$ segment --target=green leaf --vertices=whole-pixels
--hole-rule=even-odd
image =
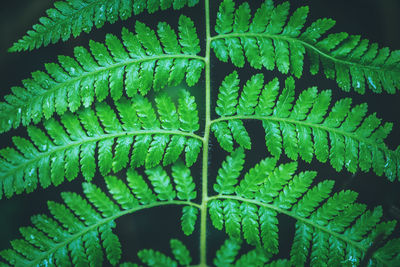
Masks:
[[[134,198],[132,194],[124,182],[123,182],[114,176],[106,176],[105,179],[109,192],[113,195],[113,197],[123,209],[131,209],[138,205],[138,201]]]
[[[171,239],[170,242],[171,249],[173,254],[174,254],[174,257],[178,260],[179,264],[184,265],[189,265],[192,261],[192,257],[191,259],[190,253],[186,246],[180,241],[176,239]]]
[[[361,40],[360,36],[343,33],[324,34],[334,26],[335,21],[330,19],[318,19],[305,29],[303,29],[307,19],[309,9],[306,5],[297,9],[292,13],[289,12],[289,1],[275,6],[273,1],[264,1],[252,18],[248,4],[245,3],[236,8],[234,1],[223,1],[220,5],[217,15],[215,28],[217,35],[213,37],[211,47],[220,61],[227,62],[229,58],[236,67],[243,67],[246,59],[252,68],[259,69],[263,66],[268,70],[272,70],[276,67],[283,74],[291,74],[298,78],[303,75],[304,57],[306,53],[310,59],[310,73],[315,75],[322,69],[328,79],[335,79],[339,87],[345,91],[350,91],[352,87],[357,93],[365,93],[365,82],[373,92],[380,93],[384,90],[393,95],[399,88],[399,66],[400,58],[397,51],[391,51],[387,48],[378,49],[376,44],[369,45],[367,40]]]
[[[185,235],[190,235],[193,233],[196,221],[197,220],[198,210],[196,207],[190,206],[186,206],[182,208],[181,226],[183,231]]]
[[[240,203],[236,200],[229,200],[231,199],[223,201],[223,210],[225,222],[225,226],[226,232],[230,237],[235,239],[239,239],[241,235],[241,222]]]
[[[209,208],[209,212],[212,224],[213,224],[213,226],[219,230],[222,230],[224,222],[223,205],[221,201],[219,200],[213,200],[208,203]]]
[[[226,239],[224,243],[218,250],[216,254],[216,256],[213,262],[217,267],[220,267],[229,265],[233,263],[241,247],[241,243],[239,238],[239,240],[233,239]]]
[[[200,140],[192,138],[187,140],[185,150],[185,158],[186,166],[190,167],[191,166],[195,163],[197,159],[203,144]]]
[[[196,187],[193,181],[193,177],[191,175],[190,169],[187,167],[185,165],[182,161],[179,161],[173,165],[172,166],[172,176],[176,185],[177,194],[178,198],[182,200],[186,200],[190,201],[191,199],[195,199],[197,195],[197,193],[195,189]]]
[[[181,15],[179,19],[179,35],[180,37],[179,42],[182,47],[182,52],[186,54],[198,54],[200,51],[199,40],[197,36],[193,21],[189,18],[185,16]]]
[[[244,177],[240,182],[239,186],[236,187],[236,194],[243,197],[252,199],[255,195],[255,193],[259,191],[261,186],[263,185],[266,179],[270,174],[275,167],[277,160],[276,158],[266,158],[257,164],[246,173]]]
[[[178,263],[169,257],[157,251],[156,251],[149,249],[145,249],[138,252],[138,256],[142,262],[143,262],[149,266],[154,267],[158,266],[163,267],[171,266],[172,267],[176,267]]]
[[[127,171],[127,181],[129,186],[136,197],[140,202],[142,205],[150,204],[156,201],[157,199],[156,195],[154,195],[152,191],[144,180],[142,176],[140,175],[135,171],[131,169]]]
[[[18,150],[7,148],[0,150],[0,169],[2,173],[0,179],[2,186],[0,191],[9,197],[15,193],[30,192],[35,191],[39,182],[42,187],[47,187],[51,184],[59,185],[66,179],[71,182],[81,172],[87,181],[91,181],[98,169],[102,175],[108,175],[111,170],[117,172],[127,167],[129,162],[134,167],[145,165],[149,168],[158,164],[163,160],[163,164],[167,165],[175,162],[185,149],[187,167],[196,162],[202,143],[197,136],[186,131],[193,131],[199,127],[196,108],[193,97],[182,91],[182,97],[177,112],[170,97],[164,94],[160,95],[155,106],[146,98],[137,94],[132,102],[126,98],[122,98],[115,103],[116,111],[109,105],[104,103],[98,103],[95,107],[95,111],[88,109],[79,109],[76,115],[67,112],[61,116],[61,122],[51,119],[45,122],[42,129],[32,126],[28,128],[28,134],[32,141],[18,137],[13,137],[13,142]],[[160,117],[159,121],[156,115],[156,109]]]
[[[261,74],[257,74],[253,76],[247,82],[243,89],[240,96],[238,105],[237,110],[237,114],[240,115],[246,115],[253,114],[254,112],[254,108],[257,104],[258,97],[260,93],[263,86],[264,80],[264,76]]]
[[[157,198],[161,200],[171,200],[175,198],[176,197],[176,193],[173,188],[171,182],[171,180],[167,173],[159,166],[158,166],[151,169],[149,169],[145,170],[145,172],[148,176],[148,178],[151,182],[154,188],[154,190],[157,194]]]
[[[232,0],[225,0],[220,4],[219,9],[219,11],[217,15],[217,20],[215,29],[217,33],[222,34],[231,32],[232,30],[234,16],[234,12],[235,4]]]
[[[232,133],[234,140],[242,147],[247,149],[251,149],[251,140],[247,131],[243,124],[243,122],[239,120],[231,120],[228,122],[228,126]]]
[[[254,245],[258,245],[260,244],[260,240],[259,235],[260,237],[259,229],[258,216],[257,214],[258,210],[257,206],[253,204],[243,203],[242,203],[240,207],[241,214],[242,220],[242,224],[243,234],[245,239],[249,244]]]
[[[212,124],[211,129],[214,133],[215,136],[218,142],[225,151],[232,152],[233,150],[233,137],[231,132],[226,122],[218,122]]]
[[[391,130],[392,124],[382,124],[375,114],[367,115],[367,104],[360,104],[351,108],[351,99],[347,98],[339,100],[330,108],[331,94],[330,90],[319,92],[314,86],[304,91],[296,98],[294,88],[294,79],[290,77],[285,82],[285,87],[280,95],[278,91],[279,82],[276,78],[265,85],[259,84],[256,91],[252,91],[246,86],[239,97],[239,103],[236,114],[234,107],[236,103],[235,99],[228,100],[232,103],[229,112],[222,112],[222,103],[217,105],[216,111],[223,115],[212,122],[211,129],[222,148],[229,152],[233,151],[234,143],[238,143],[241,147],[250,148],[248,134],[243,122],[245,120],[261,120],[265,131],[266,146],[273,156],[278,157],[284,152],[289,159],[295,160],[299,157],[307,162],[312,162],[314,155],[320,162],[325,162],[329,159],[332,166],[339,172],[344,166],[349,172],[354,173],[360,169],[365,172],[372,168],[376,174],[381,175],[385,174],[389,180],[393,180],[400,175],[394,166],[398,156],[384,144],[384,139]],[[236,85],[240,82],[237,76],[232,74],[226,77],[220,89],[225,94],[229,94],[224,83],[233,77]],[[246,84],[251,84],[257,76],[253,76]],[[249,106],[242,108],[241,101]],[[256,92],[250,98],[248,92]],[[258,88],[262,88],[259,93]]]
[[[117,205],[112,202],[98,187],[92,184],[88,183],[84,183],[83,186],[84,192],[87,197],[92,204],[102,213],[103,217],[109,217],[120,210]]]
[[[190,132],[194,132],[198,130],[199,126],[198,121],[199,121],[197,107],[194,96],[190,96],[190,95],[187,91],[181,90],[179,93],[178,107],[179,119],[181,124],[180,129],[184,131]]]
[[[236,109],[238,93],[239,89],[239,82],[238,75],[236,71],[226,76],[223,81],[219,89],[218,97],[217,102],[216,113],[221,116],[227,116],[232,115],[236,113]]]
[[[243,167],[245,155],[242,148],[238,148],[229,155],[222,164],[221,168],[218,171],[218,175],[216,179],[216,183],[213,187],[215,191],[221,194],[230,194],[234,192],[234,187],[238,182],[238,178]]]
[[[12,94],[5,97],[5,102],[0,103],[0,110],[8,115],[0,115],[0,132],[4,132],[22,125],[26,126],[32,122],[37,123],[44,118],[48,119],[56,112],[60,115],[69,110],[74,113],[80,106],[89,107],[95,100],[104,101],[109,94],[116,101],[122,97],[124,87],[128,96],[132,97],[139,91],[143,96],[153,87],[158,90],[169,85],[178,85],[185,77],[190,87],[198,82],[205,64],[195,56],[200,52],[199,41],[193,23],[189,18],[182,16],[180,20],[179,32],[180,42],[174,41],[174,33],[168,25],[159,26],[160,41],[155,32],[140,22],[136,23],[135,29],[137,34],[133,34],[124,29],[122,31],[122,42],[111,34],[106,35],[105,45],[94,41],[89,41],[90,52],[82,47],[76,47],[74,51],[75,58],[63,56],[59,56],[59,64],[55,63],[46,64],[46,72],[39,71],[32,74],[32,78],[24,80],[24,87],[13,87]],[[186,54],[185,58],[180,58],[181,52]],[[115,6],[113,10],[117,10],[119,6]]]

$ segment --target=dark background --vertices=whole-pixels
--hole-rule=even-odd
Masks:
[[[29,52],[8,53],[7,49],[37,22],[47,8],[52,7],[53,0],[19,0],[3,2],[0,12],[0,83],[2,96],[9,93],[12,86],[20,86],[23,79],[29,78],[31,72],[44,69],[43,64],[56,61],[56,55],[72,55],[73,47],[80,45],[87,47],[89,35],[84,33],[77,38]],[[291,13],[297,6],[310,5],[308,24],[318,18],[329,17],[338,21],[331,32],[345,31],[351,34],[359,34],[370,41],[379,43],[381,47],[387,46],[393,49],[400,49],[400,2],[396,0],[347,0],[325,1],[317,0],[303,1],[292,1]],[[180,219],[180,208],[169,207],[167,208],[144,211],[118,219],[116,230],[123,245],[123,260],[132,260],[137,251],[142,248],[156,248],[168,253],[169,238],[180,238],[192,249],[195,263],[197,261],[198,231],[186,238],[176,226]],[[329,164],[321,164],[314,160],[311,165],[300,162],[299,169],[304,170],[310,169],[319,171],[320,180],[327,178],[337,180],[335,189],[350,188],[360,193],[359,201],[370,206],[383,205],[386,219],[400,219],[397,210],[400,206],[399,189],[399,182],[391,183],[383,177],[377,177],[372,173],[352,175],[345,170],[337,174]],[[52,186],[47,190],[38,189],[33,194],[14,196],[11,200],[0,200],[0,250],[10,247],[9,240],[19,238],[18,227],[30,225],[29,217],[38,213],[48,213],[45,204],[47,200],[61,201],[60,192],[69,191],[82,192],[81,188],[82,176],[69,183],[64,183],[56,188]],[[369,114],[377,111],[377,116],[385,121],[394,122],[393,130],[387,140],[388,146],[393,150],[399,145],[400,127],[399,118],[399,95],[374,94],[369,90],[363,95],[341,92],[334,81],[326,80],[321,74],[314,76],[308,74],[309,69],[306,65],[303,77],[296,82],[297,92],[310,86],[316,85],[321,89],[332,89],[334,99],[352,96],[354,104],[368,102]],[[179,13],[158,12],[152,16],[144,15],[111,25],[106,23],[103,28],[92,30],[89,38],[103,42],[106,33],[111,32],[119,36],[123,25],[132,31],[135,19],[143,21],[154,29],[157,21],[168,21],[176,29]],[[257,123],[246,123],[253,141],[253,150],[247,153],[246,170],[269,154],[265,151],[264,137],[256,134],[264,131]],[[287,257],[295,223],[282,216],[280,220],[280,256]],[[215,143],[211,146],[210,164],[210,176],[212,180],[226,155]],[[184,9],[183,13],[194,18],[197,26],[200,41],[204,40],[203,21],[203,7],[202,3],[194,9]],[[227,63],[213,69],[212,77],[214,93],[225,75],[233,70]],[[209,227],[209,256],[213,258],[215,249],[220,246],[224,237],[224,233],[215,231]],[[26,135],[25,130],[21,128],[2,135],[0,148],[10,146],[11,135]],[[201,96],[197,101],[201,114],[203,113],[204,95],[200,84],[192,89],[192,93]],[[247,66],[239,72],[243,82],[255,72]],[[193,175],[198,185],[200,184],[200,163],[193,167]],[[283,83],[283,76],[276,72],[263,71],[268,81],[277,75]],[[254,11],[261,1],[250,1]],[[209,1],[214,2],[211,6],[215,11],[219,1]],[[102,178],[94,181],[103,187]],[[215,20],[215,12],[211,12],[212,23]],[[204,43],[202,43],[202,54],[204,51]],[[287,160],[283,156],[282,163]],[[217,64],[214,57],[213,64]]]

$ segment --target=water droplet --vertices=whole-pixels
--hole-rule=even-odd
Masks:
[[[76,69],[72,67],[71,67],[69,71],[71,75],[75,75],[76,73]]]
[[[371,77],[368,77],[368,80],[369,82],[373,87],[375,90],[377,88],[373,81]]]

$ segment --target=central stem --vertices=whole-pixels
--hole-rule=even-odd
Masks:
[[[207,223],[207,213],[208,191],[208,156],[209,138],[211,121],[210,102],[211,81],[210,72],[210,50],[211,38],[210,29],[209,4],[209,0],[205,0],[205,6],[206,40],[205,63],[205,104],[206,108],[205,113],[205,125],[203,143],[202,173],[202,188],[201,211],[200,240],[200,262],[199,266],[207,266],[206,239]]]

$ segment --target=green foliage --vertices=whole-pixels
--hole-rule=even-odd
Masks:
[[[168,9],[181,10],[170,23],[155,21],[156,31],[138,21],[131,20],[135,33],[122,29],[121,39],[106,33],[104,44],[90,40],[88,49],[77,45],[72,56],[58,56],[58,62],[45,64],[45,71],[36,71],[19,86],[13,87],[0,104],[0,133],[11,131],[11,146],[0,148],[0,198],[36,191],[39,185],[43,188],[68,182],[82,183],[83,193],[61,192],[62,203],[48,201],[49,215],[39,214],[31,218],[32,225],[19,228],[22,238],[11,241],[11,248],[2,250],[0,266],[120,266],[124,267],[153,266],[281,266],[398,266],[400,243],[393,214],[384,212],[387,202],[375,208],[356,202],[358,193],[348,189],[347,181],[336,187],[334,180],[321,179],[307,165],[315,159],[321,163],[329,162],[333,170],[348,176],[360,171],[388,177],[382,183],[398,182],[400,178],[400,147],[393,149],[391,140],[385,140],[394,126],[367,112],[367,104],[352,105],[352,98],[336,98],[330,90],[319,91],[316,86],[300,91],[294,81],[302,77],[307,53],[311,74],[323,73],[347,93],[351,88],[362,94],[367,86],[375,93],[396,93],[400,86],[400,53],[372,44],[359,36],[342,33],[325,34],[336,23],[330,19],[319,19],[312,23],[307,22],[308,6],[291,11],[289,2],[258,1],[262,4],[253,14],[250,7],[255,3],[242,2],[238,7],[234,0],[205,1],[193,0],[65,0],[56,2],[27,34],[9,49],[14,52],[42,47],[101,27],[107,22],[113,23],[147,11],[148,15]],[[149,209],[178,205],[182,212],[176,225],[185,240],[170,239],[170,252],[145,248],[136,253],[140,264],[120,261],[128,247],[123,247],[114,229],[120,218],[129,214],[137,216]],[[210,223],[227,238],[217,251],[211,251],[209,242],[223,243],[210,234]],[[27,135],[16,136],[12,129],[27,127]],[[260,136],[255,125],[251,121],[260,122],[265,132]],[[282,87],[274,69],[287,77]],[[155,223],[165,232],[171,232],[162,220]],[[203,21],[197,16],[189,16],[189,12],[205,12]],[[199,256],[193,253],[193,244],[199,242]],[[146,236],[146,241],[162,242],[155,237]],[[265,140],[265,146],[258,147],[260,137]],[[223,79],[217,68],[229,74]],[[291,220],[295,229],[287,232]],[[246,73],[248,81],[238,78]],[[259,151],[268,155],[262,160]]]
[[[254,249],[241,256],[235,260],[241,247],[241,243],[239,240],[231,239],[227,239],[217,252],[214,261],[215,266],[219,267],[226,266],[234,266],[238,267],[243,266],[266,266],[271,267],[288,266],[289,262],[286,260],[280,260],[270,261],[271,254],[267,253],[259,248]]]
[[[159,10],[165,10],[171,8],[177,10],[182,8],[186,5],[193,7],[200,1],[196,0],[183,1],[181,0],[102,0],[67,0],[55,2],[54,7],[46,10],[47,17],[41,17],[38,24],[35,24],[30,31],[10,48],[11,52],[30,50],[58,42],[60,39],[64,41],[68,40],[71,36],[75,37],[79,36],[82,32],[89,33],[94,26],[98,29],[102,27],[107,22],[114,23],[120,19],[125,21],[133,15],[137,15],[145,11],[151,14]]]
[[[193,23],[189,18],[182,15],[179,20],[179,32],[178,37],[167,23],[160,22],[157,29],[158,39],[155,32],[144,24],[137,21],[135,25],[136,35],[130,32],[124,27],[122,31],[122,41],[112,34],[106,34],[105,45],[94,41],[89,42],[90,53],[86,48],[79,46],[74,49],[75,58],[67,56],[58,56],[59,63],[50,63],[45,65],[46,72],[38,71],[32,73],[32,78],[23,81],[23,87],[12,87],[12,94],[5,96],[5,102],[0,102],[0,132],[4,132],[22,125],[27,126],[32,122],[36,124],[44,118],[49,119],[56,113],[62,116],[67,110],[74,112],[78,110],[80,106],[89,107],[95,102],[102,102],[110,95],[115,101],[119,100],[124,93],[131,98],[139,93],[145,96],[152,87],[156,92],[167,86],[179,85],[186,76],[187,85],[192,86],[198,82],[204,66],[203,62],[197,55],[200,51],[199,41]]]
[[[45,264],[52,261],[61,266],[82,265],[101,266],[106,255],[108,262],[114,265],[120,261],[121,255],[121,245],[118,238],[112,231],[115,226],[115,220],[123,215],[152,207],[175,203],[184,206],[182,215],[183,221],[182,229],[186,235],[190,235],[193,231],[198,212],[198,207],[190,206],[188,202],[176,200],[176,195],[183,195],[187,189],[180,186],[181,180],[191,176],[190,171],[182,162],[172,166],[173,182],[176,186],[176,192],[172,185],[171,180],[166,171],[159,166],[151,169],[146,169],[147,178],[145,179],[132,169],[127,172],[127,183],[114,176],[106,176],[105,180],[110,197],[98,187],[91,183],[83,183],[83,190],[85,198],[73,192],[65,192],[60,195],[66,204],[49,201],[48,205],[52,218],[45,215],[37,215],[30,218],[35,227],[23,227],[20,231],[24,239],[12,240],[12,249],[3,250],[0,255],[12,264],[31,266]],[[190,257],[187,250],[178,240],[171,241],[171,246],[179,262],[190,262]],[[149,264],[151,251],[139,253],[140,258],[150,266],[159,266],[156,261],[153,265]],[[197,195],[193,185],[191,195]],[[159,262],[168,262],[167,258],[161,258]],[[147,183],[151,185],[153,189],[148,188]]]
[[[87,181],[95,176],[97,165],[102,175],[108,175],[112,171],[117,172],[129,166],[138,167],[144,165],[148,168],[155,166],[162,162],[165,166],[175,162],[186,147],[186,165],[191,166],[196,159],[200,150],[193,151],[194,146],[190,144],[190,140],[198,137],[190,133],[199,128],[196,106],[193,99],[187,91],[182,91],[177,111],[170,97],[163,94],[156,98],[158,119],[152,104],[145,98],[139,95],[131,100],[123,98],[115,102],[116,110],[104,103],[98,103],[94,111],[90,109],[79,109],[77,116],[68,112],[61,116],[61,123],[53,119],[47,120],[43,125],[45,131],[35,126],[29,126],[28,135],[32,141],[19,137],[14,137],[13,141],[17,149],[7,148],[0,150],[0,154],[3,158],[0,163],[1,174],[0,179],[3,185],[4,194],[9,198],[15,193],[30,192],[36,189],[38,183],[45,188],[51,184],[58,185],[63,182],[65,178],[69,181],[76,179],[80,170]],[[169,116],[168,112],[172,112],[175,116]]]
[[[234,140],[241,147],[250,149],[250,142],[249,135],[244,125],[243,120],[260,120],[265,130],[265,138],[267,148],[273,156],[280,157],[283,151],[292,160],[302,159],[307,162],[311,162],[314,156],[321,162],[329,161],[338,172],[345,167],[349,172],[354,173],[360,169],[365,173],[371,169],[380,176],[384,174],[389,180],[393,181],[400,178],[398,167],[400,163],[400,156],[398,152],[390,150],[384,142],[385,139],[392,129],[392,123],[382,123],[375,113],[367,116],[367,103],[351,107],[351,98],[344,98],[331,105],[331,90],[319,91],[314,87],[302,91],[296,100],[294,79],[290,77],[286,79],[284,88],[279,95],[279,82],[277,77],[264,85],[262,74],[257,74],[251,77],[239,93],[239,85],[240,81],[236,72],[226,76],[220,87],[217,101],[216,112],[220,116],[212,126],[215,136],[222,148],[229,152],[233,150]]]
[[[350,259],[357,267],[378,235],[388,236],[393,232],[396,221],[382,222],[382,207],[377,207],[372,211],[366,210],[366,205],[355,203],[358,194],[350,190],[340,191],[332,195],[334,181],[326,180],[313,185],[316,172],[308,171],[295,174],[297,167],[297,163],[293,162],[276,166],[276,160],[267,158],[248,171],[241,180],[236,174],[236,183],[241,182],[236,186],[232,185],[231,181],[221,179],[217,181],[218,187],[234,187],[228,192],[221,192],[214,190],[219,194],[213,197],[209,205],[209,213],[213,224],[217,229],[221,229],[224,223],[226,232],[233,240],[227,241],[218,253],[214,265],[219,266],[231,264],[239,249],[242,237],[248,244],[264,249],[252,251],[259,256],[243,256],[239,261],[244,267],[246,262],[252,266],[259,266],[253,260],[262,260],[262,264],[266,263],[269,258],[262,259],[263,253],[275,254],[279,252],[278,231],[278,214],[283,214],[297,220],[294,240],[291,250],[291,265],[296,266],[305,266],[309,259],[314,267],[329,263],[333,266],[337,266]],[[371,259],[376,265],[387,264],[396,257],[392,251],[382,249],[386,255],[382,257],[375,255]],[[252,180],[253,173],[257,173],[263,178],[256,182]],[[251,182],[253,186],[250,190],[245,186]],[[235,156],[227,156],[226,163]],[[385,263],[384,257],[388,257],[389,261]]]
[[[336,79],[338,85],[343,91],[348,91],[352,88],[357,92],[363,94],[367,83],[368,87],[376,93],[380,93],[384,90],[393,95],[400,87],[400,51],[390,51],[387,47],[379,49],[377,43],[369,44],[369,40],[363,39],[358,35],[350,35],[343,32],[326,35],[324,34],[334,26],[335,21],[331,19],[318,19],[306,28],[305,25],[309,10],[307,6],[300,7],[291,14],[289,1],[275,6],[272,0],[265,0],[252,17],[248,2],[246,2],[236,8],[233,0],[225,0],[220,4],[215,31],[219,34],[214,36],[211,44],[214,51],[219,60],[227,62],[229,58],[236,67],[243,67],[246,59],[253,68],[258,69],[264,68],[268,70],[274,70],[275,66],[281,73],[286,74],[290,73],[298,78],[302,77],[305,53],[311,61],[310,70],[311,74],[316,75],[320,70],[320,64],[322,64],[324,74],[329,79]]]

